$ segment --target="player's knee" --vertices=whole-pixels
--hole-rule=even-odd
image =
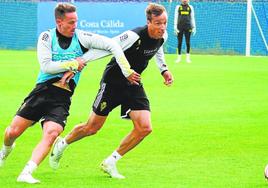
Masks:
[[[96,122],[90,122],[90,125],[89,123],[85,126],[84,131],[87,136],[96,134],[100,128],[99,124]]]
[[[151,126],[147,126],[145,127],[144,127],[143,131],[143,135],[144,137],[148,135],[152,132],[152,127]]]
[[[49,130],[51,131],[47,131],[44,136],[46,140],[46,142],[50,145],[52,145],[56,139],[59,135],[60,133],[58,131],[54,130]]]
[[[14,126],[11,126],[6,129],[6,133],[10,139],[16,139],[21,133],[20,129],[19,128]]]
[[[149,124],[144,125],[139,128],[138,129],[139,134],[141,138],[143,138],[147,136],[152,132],[152,128],[151,124],[147,123]]]

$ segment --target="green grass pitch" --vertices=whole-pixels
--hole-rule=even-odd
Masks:
[[[58,188],[69,187],[82,188],[86,187],[97,188],[157,188],[225,188],[229,187],[240,188],[267,187],[268,183],[263,176],[264,167],[268,161],[268,57],[219,56],[199,55],[192,55],[192,64],[183,63],[175,64],[176,55],[166,55],[167,63],[175,78],[174,85],[170,87],[163,86],[163,80],[154,62],[150,62],[149,66],[142,76],[143,83],[151,103],[153,132],[136,148],[124,156],[118,163],[118,170],[128,178],[124,180],[113,180],[99,170],[99,163],[117,147],[121,140],[132,128],[132,122],[120,119],[119,108],[112,112],[103,128],[98,134],[75,143],[67,149],[61,161],[61,167],[56,172],[49,168],[48,159],[43,161],[33,176],[41,180],[41,184],[34,187],[42,188],[53,187]],[[3,133],[22,101],[34,87],[39,68],[35,51],[0,51],[0,139],[2,145]],[[105,58],[89,64],[83,72],[79,85],[73,98],[68,122],[65,130],[62,135],[66,135],[76,124],[86,120],[91,110],[91,105],[96,95],[103,70],[109,58]],[[33,187],[29,185],[16,183],[16,178],[30,157],[32,150],[42,136],[40,124],[38,123],[30,128],[16,141],[16,147],[7,160],[5,165],[0,171],[0,188],[14,188]]]

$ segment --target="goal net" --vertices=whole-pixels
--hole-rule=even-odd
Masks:
[[[268,53],[267,43],[268,37],[268,0],[252,0],[251,13],[251,18],[249,21],[248,4],[248,0],[193,0],[189,2],[194,8],[197,30],[196,35],[191,37],[191,43],[192,53],[213,54],[238,54],[242,55],[246,54],[247,40],[247,32],[248,24],[250,24],[250,45],[249,43],[250,54],[255,55],[267,55]],[[169,39],[165,47],[169,53],[176,53],[177,47],[177,39],[174,33],[173,28],[174,13],[176,5],[180,4],[180,1],[171,1],[173,2],[162,1],[161,3],[166,7],[169,17],[169,22],[168,27]],[[185,39],[183,43],[185,46]]]

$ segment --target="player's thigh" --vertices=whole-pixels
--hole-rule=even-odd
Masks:
[[[64,129],[65,126],[67,122],[67,118],[69,115],[69,108],[70,104],[68,103],[58,103],[54,105],[52,105],[48,108],[46,113],[42,118],[41,125],[42,123],[43,129],[46,122],[53,122],[59,125]]]
[[[66,124],[67,120],[67,118],[69,115],[69,111],[71,103],[71,99],[72,93],[66,90],[59,88],[55,86],[51,86],[49,92],[49,94],[47,98],[45,113],[43,117],[41,122],[43,126],[44,122],[51,121],[56,123],[60,125],[64,128]]]
[[[63,126],[61,124],[51,121],[45,121],[43,124],[43,136],[49,137],[53,141],[58,137],[63,130]]]
[[[183,31],[181,31],[177,34],[177,38],[179,42],[180,43],[181,43],[183,38]]]
[[[101,116],[108,116],[109,113],[116,107],[121,104],[121,102],[123,99],[123,89],[119,87],[110,84],[102,83],[101,84],[101,85],[97,95],[94,102],[93,103],[92,107],[95,114]]]
[[[35,121],[29,120],[17,115],[13,118],[13,119],[10,125],[7,129],[8,132],[16,136],[18,136],[22,134],[25,130],[33,124],[34,124]]]
[[[121,106],[121,114],[122,118],[129,118],[129,113],[133,111],[144,110],[145,110],[150,112],[150,104],[144,89],[142,85],[138,85],[140,86],[133,86],[129,87],[126,91],[126,96],[127,96]]]
[[[185,35],[186,43],[189,43],[190,41],[191,34],[191,30],[187,30],[186,32],[185,30]]]
[[[22,121],[27,123],[27,121],[25,121],[21,120],[21,118],[25,118],[23,119],[28,120],[35,122],[39,121],[42,116],[43,116],[45,107],[46,107],[46,92],[38,87],[36,87],[24,100],[20,107],[16,113],[17,116],[21,117],[18,121]]]
[[[138,129],[145,129],[150,130],[152,129],[151,120],[151,115],[150,111],[146,110],[132,110],[129,114],[131,119],[133,122],[135,128]]]

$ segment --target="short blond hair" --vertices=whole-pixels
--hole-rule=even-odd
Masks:
[[[153,3],[149,3],[149,4],[146,9],[146,16],[147,20],[151,21],[152,19],[152,15],[157,16],[161,15],[163,12],[167,12],[166,11],[165,7],[159,4]]]
[[[76,8],[73,4],[67,3],[58,3],[55,8],[55,19],[62,18],[64,18],[66,13],[69,13],[76,12]]]

